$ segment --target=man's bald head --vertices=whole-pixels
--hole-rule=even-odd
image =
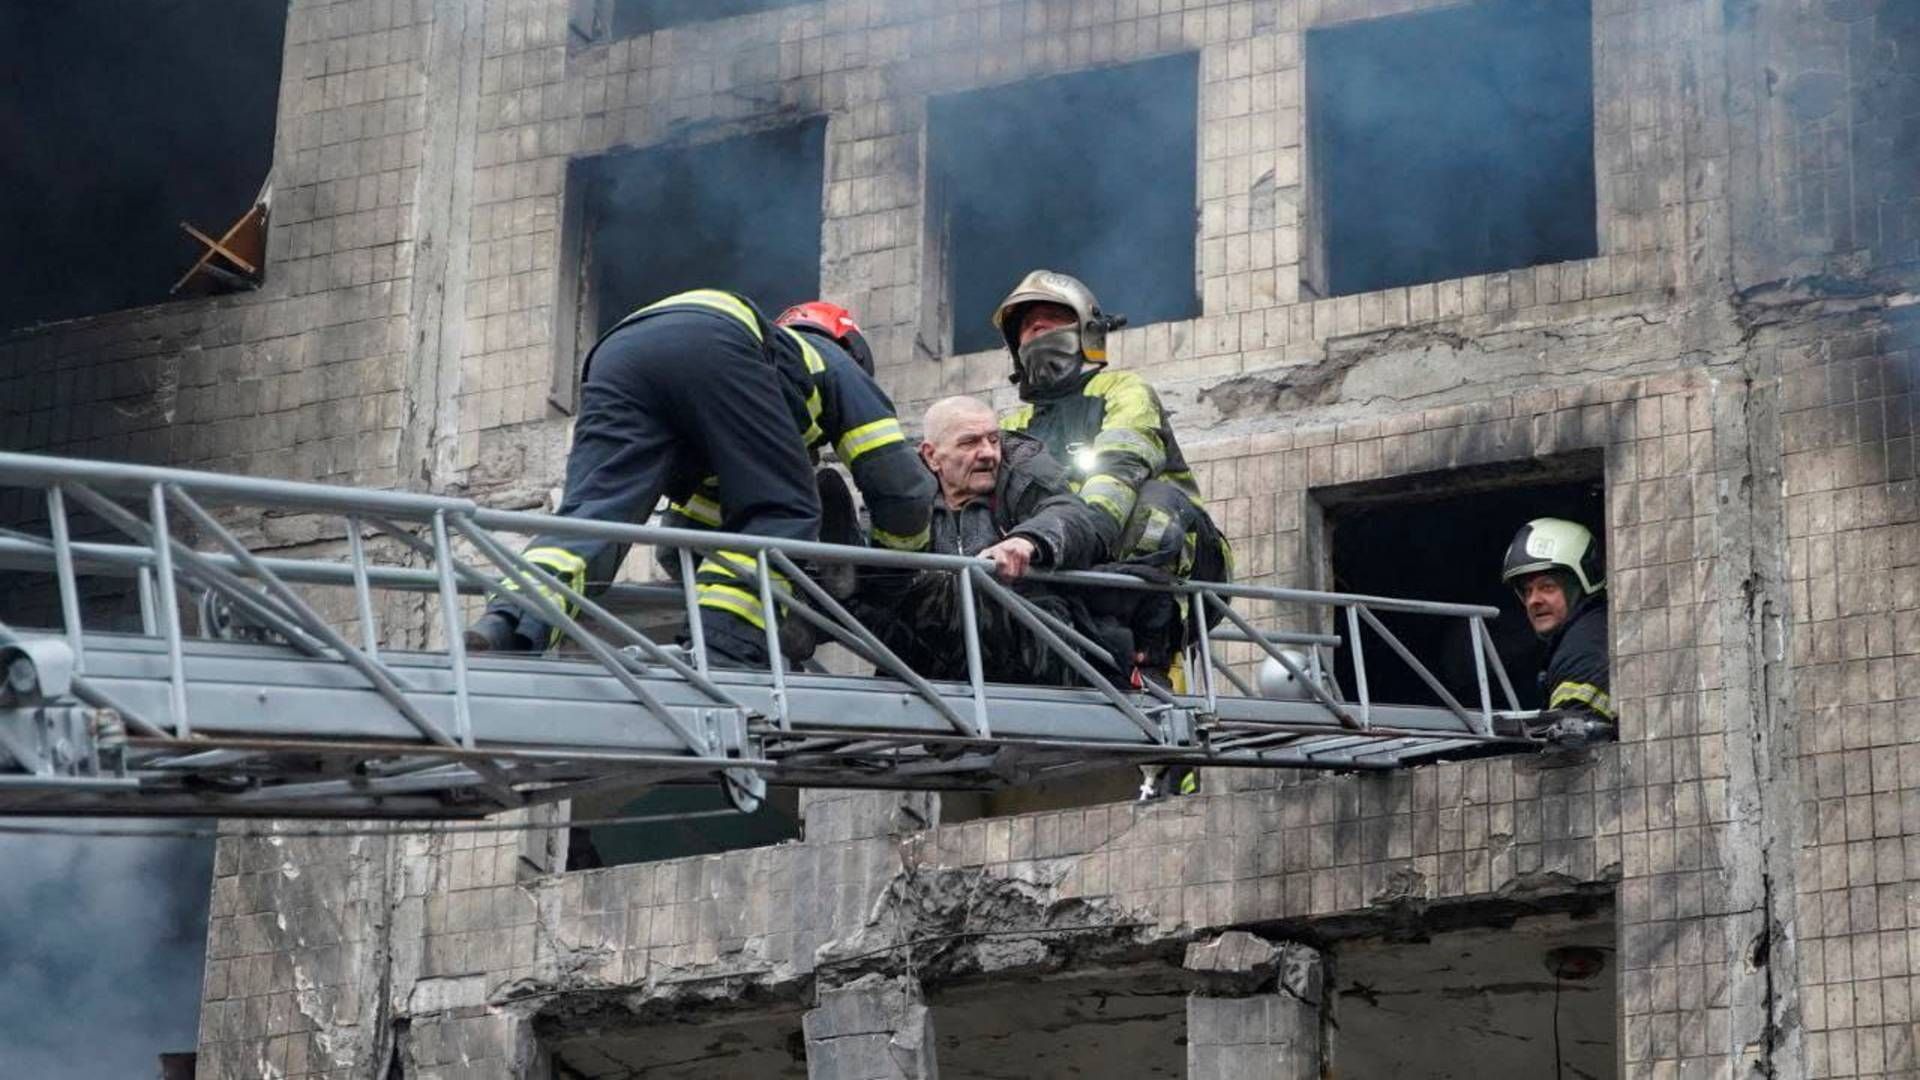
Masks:
[[[977,425],[982,419],[997,426],[993,410],[987,403],[975,397],[961,395],[944,398],[931,405],[924,414],[922,428],[924,440],[936,444],[945,441],[956,425],[971,422]]]
[[[956,396],[939,400],[927,410],[923,419],[923,438],[919,448],[920,457],[940,482],[942,497],[950,508],[957,509],[973,499],[987,495],[993,491],[1001,458],[998,423],[991,407],[979,399],[965,396]]]

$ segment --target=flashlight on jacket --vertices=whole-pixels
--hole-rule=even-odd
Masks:
[[[1097,466],[1100,452],[1093,446],[1085,443],[1070,443],[1067,449],[1074,467],[1082,476],[1092,476]]]

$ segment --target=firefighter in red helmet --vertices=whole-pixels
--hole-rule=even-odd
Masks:
[[[809,458],[823,445],[832,444],[867,499],[876,544],[907,551],[926,547],[933,485],[901,431],[893,405],[871,376],[871,356],[858,362],[840,342],[850,338],[866,349],[846,311],[818,302],[796,309],[815,313],[776,326],[746,296],[705,288],[668,297],[629,314],[596,342],[583,364],[581,402],[559,515],[594,520],[645,523],[662,495],[671,499],[668,523],[773,537],[813,540],[822,532],[821,497]],[[704,557],[695,575],[705,639],[717,662],[754,666],[768,662],[751,555],[718,550]],[[626,545],[606,540],[553,536],[535,538],[523,555],[578,591],[591,594],[609,585],[626,553]],[[543,650],[558,634],[502,594],[466,633],[468,647],[484,650]],[[842,317],[827,324],[815,321],[831,309]],[[563,595],[547,598],[572,614]]]

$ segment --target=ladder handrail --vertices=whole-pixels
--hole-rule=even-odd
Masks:
[[[59,583],[62,626],[55,637],[74,658],[69,697],[0,702],[0,735],[45,766],[22,739],[51,738],[46,725],[99,725],[110,743],[117,710],[137,735],[103,775],[140,777],[137,793],[169,791],[167,806],[234,806],[230,790],[168,788],[196,769],[248,791],[240,805],[301,808],[322,791],[360,808],[415,813],[439,797],[452,809],[570,789],[624,763],[650,777],[724,776],[737,806],[755,802],[765,780],[843,786],[979,782],[1032,770],[1021,762],[1077,754],[1260,767],[1383,768],[1453,751],[1526,741],[1495,726],[1494,686],[1511,696],[1510,682],[1484,624],[1498,609],[1477,605],[1243,584],[1162,582],[1097,571],[1033,571],[1026,579],[1055,587],[1158,593],[1232,623],[1189,650],[1193,693],[1109,678],[1132,658],[1089,659],[1107,648],[993,576],[982,559],[492,509],[467,498],[0,452],[0,486],[44,491],[50,536],[0,528],[0,565],[54,573]],[[687,584],[617,584],[589,599],[522,558],[510,537],[538,534],[674,549],[685,577],[695,551],[733,550],[750,556],[771,653],[779,621],[799,619],[878,666],[878,676],[806,676],[770,659],[757,690],[712,671],[699,633],[685,658],[615,616],[607,604],[650,605],[698,628],[697,596]],[[381,709],[419,735],[335,744],[366,773],[357,781],[312,758],[321,732],[348,732],[305,703],[313,723],[249,735],[252,707],[227,684],[201,685],[186,678],[180,621],[166,609],[180,584],[226,603],[245,620],[306,654],[285,661],[343,708]],[[474,668],[461,644],[462,596],[504,594],[560,628],[601,674],[590,701],[600,741],[581,745],[559,717],[500,721],[521,699],[475,688],[500,686],[492,658]],[[966,681],[935,684],[911,669],[814,574],[834,563],[949,576],[961,608]],[[97,679],[75,575],[136,577],[145,639],[169,660],[160,683],[122,650],[119,676]],[[1375,617],[1383,611],[1468,620],[1479,698],[1471,711]],[[981,608],[1001,610],[1079,678],[1077,694],[986,682]],[[379,642],[374,590],[437,594],[446,668],[426,670]],[[341,560],[252,554],[212,505],[318,516],[315,544],[345,543]],[[1366,625],[1439,696],[1446,708],[1373,703],[1359,633]],[[1303,696],[1276,711],[1212,651],[1214,643],[1249,643],[1297,681]],[[349,589],[363,644],[356,646],[292,586]],[[128,536],[127,544],[74,539],[65,494]],[[1347,647],[1354,663],[1359,702],[1347,703],[1319,650]],[[473,708],[487,708],[491,745],[475,744]],[[389,534],[378,555],[427,563],[378,565],[365,537]],[[184,523],[225,550],[201,551],[178,533]],[[577,658],[529,659],[528,664],[576,673]],[[0,780],[18,790],[7,753],[0,750]],[[501,730],[537,732],[532,745],[500,737]],[[215,711],[190,724],[188,699]],[[1281,644],[1312,649],[1305,658],[1280,650]],[[1344,612],[1347,635],[1329,633]],[[621,719],[607,736],[608,707]],[[437,768],[451,753],[463,767]]]

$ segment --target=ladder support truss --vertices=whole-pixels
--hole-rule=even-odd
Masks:
[[[52,575],[61,625],[45,629],[0,628],[0,814],[467,817],[569,796],[585,786],[720,783],[740,810],[754,809],[768,784],[850,788],[984,788],[1122,763],[1367,771],[1531,747],[1511,684],[1484,624],[1494,608],[1244,585],[1154,584],[1111,573],[1033,573],[1050,588],[1177,592],[1189,612],[1210,612],[1187,659],[1188,689],[1114,684],[1085,653],[1101,646],[994,578],[981,560],[496,511],[462,499],[0,452],[0,486],[41,491],[48,518],[42,531],[0,530],[0,568]],[[715,669],[701,639],[690,580],[694,552],[722,549],[752,554],[770,643],[782,619],[797,617],[868,665],[873,675]],[[929,681],[898,656],[817,575],[837,563],[949,576],[959,596],[967,681]],[[683,572],[679,585],[620,585],[586,596],[519,556],[514,539],[541,532],[667,549]],[[998,606],[1077,674],[1080,685],[1048,688],[989,683],[982,677],[981,605]],[[1466,620],[1479,698],[1468,707],[1378,618],[1381,611]],[[548,656],[467,655],[460,632],[477,597],[501,596],[561,631],[569,647]],[[230,524],[265,514],[308,518],[304,534],[341,540],[341,559],[256,556]],[[1363,626],[1435,693],[1440,708],[1371,701]],[[402,648],[376,624],[379,593],[416,593],[437,609],[437,647]],[[1248,643],[1286,672],[1299,695],[1266,699],[1214,651],[1221,642]],[[140,615],[89,627],[83,579],[129,581]],[[1346,648],[1358,695],[1347,700],[1328,666],[1331,648]],[[185,632],[184,598],[200,597],[200,635]],[[655,639],[673,625],[687,627],[687,648]],[[359,621],[357,644],[326,612]]]

